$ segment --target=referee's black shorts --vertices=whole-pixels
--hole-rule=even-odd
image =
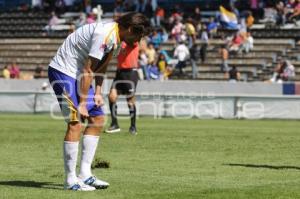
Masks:
[[[119,69],[117,70],[115,79],[113,81],[112,88],[114,88],[116,89],[118,94],[121,95],[132,95],[135,93],[138,80],[138,76],[137,69],[135,68],[133,69]]]

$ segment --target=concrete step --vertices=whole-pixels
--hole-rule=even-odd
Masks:
[[[295,40],[293,39],[254,39],[254,45],[257,46],[266,46],[273,45],[277,46],[294,47],[295,45]],[[220,39],[211,39],[210,41],[209,39],[209,44],[214,46],[218,46],[224,44],[224,43],[225,42]],[[170,40],[164,43],[169,46],[170,45],[174,45],[177,43],[173,40]],[[197,44],[201,45],[203,43],[199,40],[197,40],[196,43]]]
[[[283,46],[273,46],[269,45],[271,46],[261,45],[263,46],[254,46],[254,50],[253,48],[251,52],[263,52],[276,53],[280,53],[285,52],[287,48]],[[163,44],[161,48],[164,50],[170,51],[174,51],[174,46],[168,46]],[[213,51],[217,52],[219,48],[215,46],[209,46],[208,48],[208,52]]]
[[[0,45],[5,44],[15,44],[19,45],[26,44],[55,44],[59,45],[63,43],[64,39],[58,39],[42,38],[44,39],[36,38],[29,38],[27,39],[0,39]]]
[[[23,45],[17,44],[1,44],[0,46],[0,50],[12,50],[10,51],[19,50],[39,50],[56,51],[59,47],[59,45],[53,44],[21,44]]]
[[[2,57],[17,57],[24,58],[22,57],[35,58],[51,58],[55,56],[56,52],[57,51],[13,51],[9,50],[7,51],[0,51],[1,58]]]

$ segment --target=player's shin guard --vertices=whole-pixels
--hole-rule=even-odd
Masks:
[[[136,122],[136,107],[133,103],[133,105],[128,105],[130,117],[131,119],[131,126],[134,126],[135,128]]]
[[[83,137],[82,144],[82,155],[81,160],[80,173],[79,175],[81,179],[86,179],[92,176],[91,167],[94,157],[97,147],[99,139],[99,136],[88,135],[84,135]]]
[[[117,116],[117,104],[115,103],[109,102],[109,104],[111,115],[111,126],[116,125],[118,125]]]
[[[79,142],[74,142],[64,141],[64,147],[63,145],[64,151],[64,160],[65,178],[65,184],[70,185],[77,183],[76,168],[77,159],[78,153],[78,148]]]

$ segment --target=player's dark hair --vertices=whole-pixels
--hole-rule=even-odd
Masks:
[[[145,36],[149,34],[150,34],[151,30],[152,30],[151,28],[149,19],[147,17],[140,13],[134,12],[130,12],[120,17],[116,22],[122,27],[126,29],[130,27],[132,28],[133,33]]]

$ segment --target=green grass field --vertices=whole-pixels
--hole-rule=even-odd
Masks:
[[[65,126],[64,122],[51,119],[48,115],[26,115],[0,114],[0,198],[67,198],[136,199],[147,199],[226,198],[252,198],[300,198],[300,121],[288,121],[204,120],[191,119],[187,120],[142,118],[138,119],[138,136],[132,136],[127,132],[128,126],[128,120],[121,120],[122,133],[111,135],[103,134],[96,156],[110,163],[110,169],[95,169],[93,173],[112,184],[107,190],[98,190],[94,192],[72,192],[63,190],[63,175],[62,142],[64,135]]]

